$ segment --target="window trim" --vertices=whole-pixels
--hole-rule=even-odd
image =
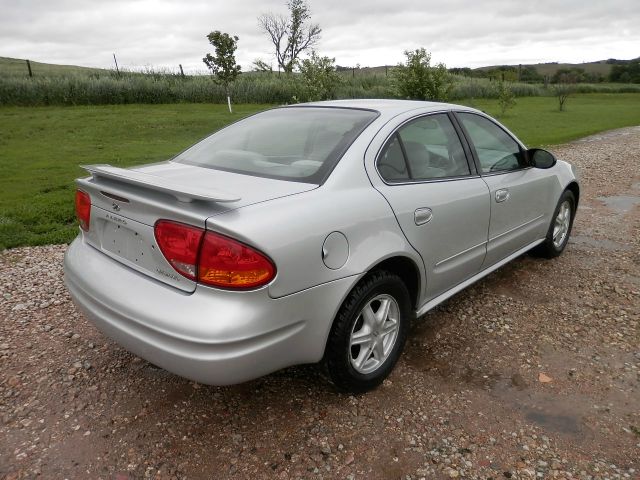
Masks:
[[[463,110],[455,110],[451,112],[455,119],[468,144],[479,176],[484,177],[508,174],[508,173],[519,172],[533,168],[529,163],[526,154],[527,149],[519,139],[506,130],[506,128],[487,115],[479,112]],[[491,172],[483,172],[477,151],[469,133],[462,121],[458,116],[460,114],[464,114],[475,115],[485,119],[501,130],[518,145],[521,154],[527,164],[514,169],[506,170],[502,170]]]
[[[466,138],[461,133],[456,122],[452,117],[452,110],[439,110],[420,114],[405,120],[394,128],[392,132],[387,136],[376,154],[374,166],[377,173],[384,184],[389,186],[406,185],[464,180],[475,178],[480,178],[475,162],[468,147]],[[428,179],[413,179],[397,181],[387,181],[378,169],[378,163],[383,152],[395,135],[399,141],[407,170],[411,178],[410,168],[405,149],[398,131],[408,124],[419,119],[443,113],[449,120],[461,144],[470,173],[468,174],[455,176],[439,177]]]

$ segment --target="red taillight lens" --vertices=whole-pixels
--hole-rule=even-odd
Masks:
[[[201,249],[198,265],[198,281],[209,285],[227,288],[255,288],[266,284],[275,277],[276,270],[274,265],[266,256],[246,245],[227,237],[211,232],[206,232]]]
[[[78,219],[80,227],[85,231],[89,230],[90,223],[91,203],[90,196],[86,193],[77,189],[75,197],[75,207],[76,215]]]
[[[192,280],[196,280],[197,272],[197,258],[204,230],[183,224],[163,220],[156,223],[154,231],[156,240],[161,251],[167,260],[177,272]]]
[[[155,226],[155,237],[162,253],[176,271],[189,279],[213,286],[228,288],[255,288],[265,285],[275,277],[276,271],[275,266],[266,256],[244,244],[219,234],[183,224],[160,219]]]

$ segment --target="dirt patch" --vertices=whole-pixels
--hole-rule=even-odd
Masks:
[[[577,165],[581,172],[581,204],[567,251],[558,259],[546,261],[524,255],[417,320],[398,368],[380,389],[362,396],[336,394],[313,366],[291,368],[245,384],[224,388],[203,386],[175,376],[133,356],[105,338],[74,309],[62,282],[61,264],[65,246],[22,248],[0,254],[0,478],[136,479],[141,478],[381,478],[638,478],[640,451],[640,208],[640,127],[600,135],[553,149],[557,155]]]

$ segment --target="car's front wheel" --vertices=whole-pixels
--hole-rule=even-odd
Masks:
[[[546,236],[545,241],[534,249],[534,253],[545,258],[553,258],[559,256],[563,251],[567,245],[572,228],[576,205],[575,197],[571,191],[565,190],[561,196],[555,209],[552,221]]]
[[[376,271],[361,281],[349,295],[343,304],[333,324],[328,340],[325,355],[325,363],[331,380],[339,390],[357,393],[373,389],[387,377],[397,362],[406,341],[411,313],[411,303],[408,291],[403,281],[395,274],[384,271]]]

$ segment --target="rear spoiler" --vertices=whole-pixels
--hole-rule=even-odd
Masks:
[[[174,182],[170,179],[128,169],[119,168],[104,164],[99,165],[87,165],[81,167],[90,173],[94,179],[103,178],[112,180],[162,192],[175,197],[178,201],[187,203],[196,200],[220,202],[235,202],[241,199],[241,197],[217,190],[204,189]]]

